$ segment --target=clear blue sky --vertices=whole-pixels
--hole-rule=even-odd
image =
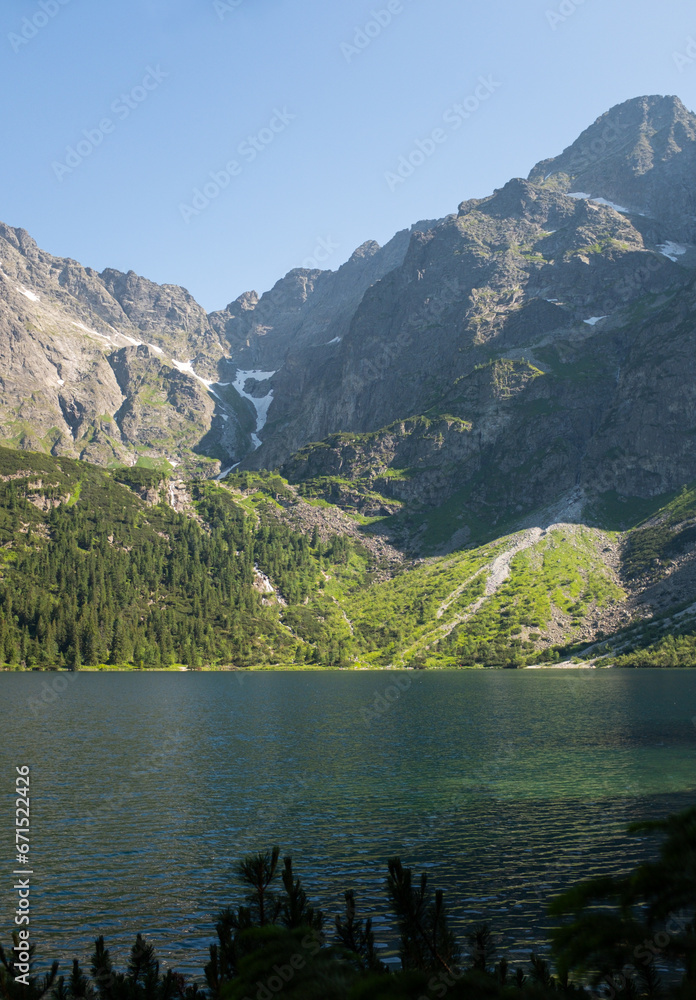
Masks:
[[[209,310],[222,307],[246,289],[264,291],[288,270],[313,258],[320,239],[331,248],[325,267],[337,268],[366,238],[383,242],[410,223],[451,213],[462,199],[487,194],[513,176],[525,176],[536,160],[558,153],[609,106],[644,93],[677,94],[692,111],[696,106],[696,57],[676,66],[674,52],[696,55],[696,10],[690,0],[530,0],[340,0],[118,0],[5,0],[0,11],[2,163],[0,169],[0,220],[27,229],[43,248],[96,268],[132,269],[155,281],[183,284]],[[438,127],[440,141],[404,184],[385,179]],[[192,212],[194,191],[208,185],[213,197]],[[214,186],[209,173],[224,174],[228,163],[233,169],[223,190]],[[465,121],[449,110],[462,101],[472,113]],[[477,108],[476,87],[488,80],[488,93]],[[106,118],[109,122],[100,142],[97,131]]]

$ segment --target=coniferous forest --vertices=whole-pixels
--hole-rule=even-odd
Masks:
[[[348,631],[331,600],[321,595],[322,568],[347,564],[351,543],[340,535],[323,542],[237,504],[230,493],[209,480],[192,484],[190,504],[185,513],[174,511],[159,493],[167,488],[160,473],[144,469],[123,469],[108,473],[86,464],[23,454],[18,476],[16,453],[1,451],[6,464],[0,486],[0,664],[78,669],[97,664],[159,668],[178,663],[195,669],[205,665],[262,663],[272,656],[290,663],[331,666],[346,662]],[[272,579],[290,613],[292,628],[279,622],[278,604],[264,593],[263,576]],[[303,615],[312,594],[313,606]]]
[[[469,667],[514,668],[536,663],[553,664],[576,655],[601,655],[604,666],[691,666],[696,624],[690,599],[676,606],[686,612],[636,620],[612,635],[589,644],[580,640],[583,625],[627,597],[597,555],[606,536],[586,528],[556,531],[540,541],[538,550],[522,551],[510,561],[510,573],[487,592],[494,566],[516,543],[514,538],[492,539],[444,557],[423,559],[384,545],[379,526],[356,514],[352,517],[270,471],[233,473],[222,482],[198,479],[183,482],[164,470],[139,467],[99,468],[84,462],[0,448],[0,669],[166,669],[404,667]],[[696,513],[696,487],[682,490],[660,513],[658,526],[638,527],[627,535],[622,554],[625,575],[659,582],[674,555],[690,544]],[[566,635],[553,633],[560,615]]]

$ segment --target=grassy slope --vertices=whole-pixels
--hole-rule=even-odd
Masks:
[[[566,644],[582,634],[583,624],[598,610],[625,597],[601,556],[607,540],[602,532],[581,526],[560,526],[538,537],[525,532],[443,558],[431,560],[389,582],[348,599],[347,606],[372,661],[383,664],[393,661],[434,666],[518,666],[539,658],[539,651],[552,662],[561,656],[554,646]]]
[[[128,563],[164,565],[182,532],[198,552],[198,565],[210,565],[199,597],[164,576],[157,584],[163,604],[182,623],[196,615],[206,636],[198,662],[220,663],[233,647],[238,666],[270,666],[518,666],[541,660],[552,663],[598,638],[609,661],[629,665],[676,665],[694,661],[696,652],[696,614],[689,609],[682,615],[645,620],[613,636],[601,633],[607,613],[626,605],[627,591],[658,583],[686,561],[696,540],[696,487],[652,503],[607,495],[595,499],[590,513],[613,531],[573,524],[514,533],[449,555],[406,565],[389,581],[371,583],[374,558],[352,538],[304,539],[271,516],[272,509],[298,501],[285,480],[273,473],[232,475],[223,486],[213,482],[191,484],[189,509],[177,514],[166,502],[167,488],[158,472],[142,469],[105,470],[74,461],[0,448],[0,591],[11,581],[15,588],[42,589],[31,559],[51,550],[58,527],[77,517],[87,541],[78,541],[74,559],[87,560],[101,534],[109,534],[120,554],[119,572],[129,573]],[[248,606],[233,624],[207,601],[218,585],[214,572],[236,573],[234,560],[224,563],[225,537],[249,562]],[[122,612],[135,622],[145,619],[152,596],[135,588]],[[251,579],[251,561],[271,578],[277,595],[264,597]],[[62,599],[54,584],[44,585],[50,604]],[[688,589],[679,595],[682,608],[690,604]],[[0,658],[19,665],[22,655],[7,656]],[[173,654],[161,667],[183,661]],[[69,658],[61,654],[56,665],[65,665]],[[623,554],[617,573],[616,550]]]
[[[675,581],[672,605],[667,611],[642,621],[612,637],[601,651],[607,655],[607,661],[622,666],[696,666],[696,590],[693,586],[690,571],[696,543],[696,486],[691,485],[670,498],[626,535],[623,566],[626,579],[635,584],[659,585],[663,583],[668,587]],[[678,585],[682,572],[686,579]]]

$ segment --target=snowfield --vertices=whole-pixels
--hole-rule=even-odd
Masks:
[[[672,241],[669,241],[657,247],[660,253],[674,262],[677,262],[679,257],[687,253],[688,248]]]
[[[272,389],[265,397],[257,398],[244,391],[244,387],[248,379],[252,378],[260,382],[270,379],[276,372],[266,372],[257,370],[243,371],[238,370],[233,385],[240,396],[249,400],[255,408],[257,417],[255,431],[251,436],[254,450],[258,449],[262,443],[258,435],[266,424],[268,412],[273,398]]]

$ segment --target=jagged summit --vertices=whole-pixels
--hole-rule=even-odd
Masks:
[[[24,230],[0,226],[0,441],[104,463],[142,460],[212,473],[241,463],[241,468],[287,468],[296,480],[330,475],[357,483],[389,504],[437,504],[457,494],[468,514],[497,518],[512,508],[528,510],[578,486],[644,496],[696,479],[696,376],[692,370],[696,276],[696,117],[675,97],[645,96],[617,105],[592,124],[564,152],[537,165],[526,179],[514,178],[487,197],[461,202],[459,213],[407,227],[382,246],[369,239],[335,270],[295,268],[262,295],[250,291],[209,316],[184,289],[110,269],[98,272],[42,252]],[[263,372],[261,395],[247,389]]]
[[[696,239],[696,198],[694,187],[696,172],[696,116],[675,96],[643,96],[617,105],[601,116],[558,156],[541,161],[531,170],[528,180],[535,184],[566,192],[581,193],[603,198],[635,212],[664,222],[671,226],[673,239],[689,241]]]
[[[373,240],[368,240],[355,249],[348,262],[349,263],[363,260],[367,258],[371,257],[381,249],[380,244]]]

